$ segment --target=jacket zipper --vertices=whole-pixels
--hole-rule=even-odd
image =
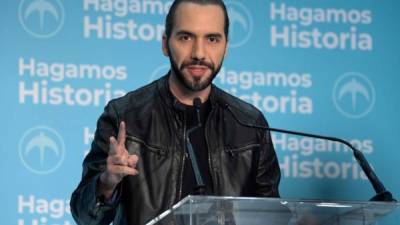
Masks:
[[[212,167],[211,158],[211,149],[209,145],[207,127],[206,125],[210,123],[207,121],[209,121],[212,115],[215,110],[212,109],[210,113],[207,118],[205,125],[204,123],[205,129],[205,139],[208,152],[208,159],[209,167],[210,171],[211,181],[213,185],[213,189],[214,193],[216,189],[216,186],[214,182],[213,176],[213,172],[214,172]]]
[[[129,135],[128,134],[126,138],[132,140],[130,141],[138,142],[143,145],[151,151],[155,152],[160,155],[161,154],[165,154],[165,150],[161,148],[153,146],[151,146],[147,144],[142,140],[136,137]]]
[[[186,115],[184,112],[184,118],[183,125],[184,123],[183,136],[183,143],[184,141],[183,149],[182,160],[182,164],[180,178],[180,184],[178,197],[178,201],[180,200],[182,196],[183,182],[183,176],[185,164],[186,154],[186,141],[185,137],[186,133]]]
[[[225,149],[225,151],[231,152],[233,152],[231,153],[236,152],[248,149],[249,148],[255,147],[259,147],[261,145],[259,144],[250,144],[246,145],[242,147],[231,149]]]

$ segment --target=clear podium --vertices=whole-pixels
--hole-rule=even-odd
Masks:
[[[343,201],[337,202],[333,201],[303,200],[289,200],[273,198],[222,197],[208,196],[188,196],[170,209],[166,211],[149,222],[148,225],[377,225],[382,218],[392,214],[393,220],[390,225],[400,225],[400,203],[392,202],[371,202],[373,201],[359,202]]]

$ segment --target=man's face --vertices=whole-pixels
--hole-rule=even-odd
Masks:
[[[224,16],[223,11],[218,5],[200,5],[192,3],[181,3],[178,7],[175,13],[174,24],[169,41],[164,35],[163,42],[163,53],[170,58],[172,71],[184,87],[192,91],[199,91],[204,89],[209,86],[220,70],[225,53],[227,44],[227,39],[224,33]]]

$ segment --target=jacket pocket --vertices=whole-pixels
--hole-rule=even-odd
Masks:
[[[140,155],[138,156],[149,154],[147,153],[155,154],[159,156],[163,156],[167,155],[167,153],[166,148],[162,148],[158,146],[151,144],[149,144],[142,140],[136,137],[132,136],[127,136],[126,141],[126,147],[130,155],[131,154],[135,154]]]
[[[167,146],[162,147],[151,144],[139,138],[132,136],[127,136],[126,143],[126,147],[129,153],[137,155],[139,159],[136,165],[136,169],[138,170],[139,174],[135,176],[128,176],[124,178],[125,182],[123,186],[123,191],[125,194],[124,201],[131,203],[134,202],[145,202],[145,206],[143,210],[148,211],[153,209],[152,207],[154,203],[157,207],[161,206],[161,200],[165,199],[166,193],[172,192],[171,187],[171,180],[173,180],[174,176],[172,168],[172,157],[169,157]],[[132,204],[132,210],[139,206],[141,204]]]
[[[137,177],[143,182],[148,184],[144,186],[150,187],[150,184],[158,184],[160,177],[168,176],[170,177],[172,161],[172,157],[168,157],[168,152],[167,147],[163,148],[148,143],[136,137],[131,136],[127,136],[126,143],[126,147],[129,153],[137,155],[139,159],[135,168],[139,171],[139,175]]]
[[[259,149],[260,145],[255,143],[253,144],[248,144],[241,147],[224,147],[224,152],[228,153],[230,156],[234,157],[236,154],[236,156],[240,154],[245,153],[249,151],[255,151]]]
[[[260,147],[260,144],[255,143],[251,143],[238,147],[234,147],[226,146],[221,153],[221,186],[225,189],[223,194],[236,195],[243,195],[245,196],[252,192],[252,188],[254,187],[254,178],[256,173],[258,156]]]
[[[254,144],[247,144],[240,147],[233,148],[231,147],[225,147],[221,154],[222,154],[222,166],[226,169],[228,173],[234,172],[235,173],[240,170],[243,175],[248,174],[255,168],[257,163],[256,161],[258,157],[257,157],[259,150],[260,144],[252,143]]]

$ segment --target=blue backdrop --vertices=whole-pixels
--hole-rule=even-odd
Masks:
[[[74,1],[52,0],[5,0],[0,3],[0,21],[1,115],[3,127],[0,131],[2,185],[2,224],[37,225],[74,224],[69,207],[69,196],[80,180],[82,160],[89,149],[98,117],[109,100],[148,83],[164,74],[169,69],[169,61],[161,53],[161,40],[165,15],[172,1],[156,0],[86,0]],[[271,126],[340,137],[349,141],[364,153],[385,185],[398,197],[400,182],[396,175],[400,155],[397,144],[400,139],[399,98],[400,31],[398,10],[400,2],[394,0],[380,1],[334,0],[320,1],[316,0],[256,1],[234,0],[226,1],[231,21],[230,44],[227,57],[215,84],[258,107],[265,115]],[[282,172],[281,196],[287,198],[357,200],[367,200],[374,195],[373,190],[353,158],[350,150],[342,145],[320,140],[274,133],[273,137]]]

